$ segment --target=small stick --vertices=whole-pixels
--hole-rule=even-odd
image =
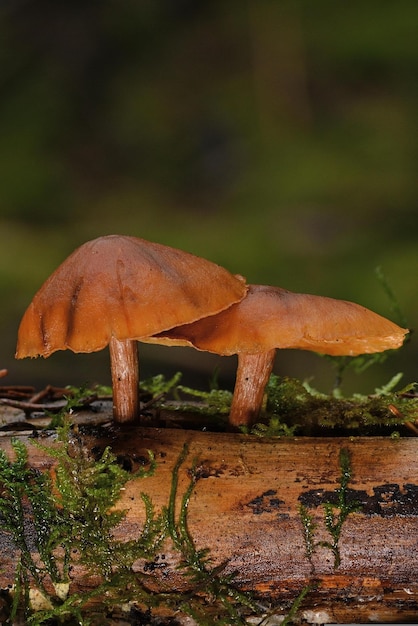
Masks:
[[[0,397],[13,399],[16,398],[22,398],[29,399],[34,390],[33,388],[13,387],[0,387]]]
[[[404,422],[404,425],[412,432],[417,436],[418,436],[418,428],[413,424],[415,423],[411,422],[407,421],[408,422]]]
[[[44,404],[28,402],[21,401],[3,398],[0,398],[0,403],[5,405],[20,409],[26,412],[37,411],[57,411],[62,409],[66,405],[65,401],[53,403],[46,403]]]
[[[32,396],[29,401],[32,403],[37,403],[48,395],[50,394],[53,389],[52,385],[47,385],[45,388],[40,391],[39,391],[33,395]]]

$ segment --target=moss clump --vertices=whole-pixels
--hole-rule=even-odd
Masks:
[[[385,385],[376,389],[369,395],[354,394],[351,398],[342,396],[339,388],[330,394],[321,393],[309,384],[293,378],[279,376],[272,374],[266,387],[264,407],[258,422],[251,430],[251,434],[267,437],[318,436],[329,434],[352,435],[389,435],[399,427],[406,434],[410,434],[409,427],[418,419],[418,402],[417,385],[412,383],[399,390],[395,390],[403,375],[397,374]],[[151,395],[148,406],[153,406],[156,411],[165,410],[172,413],[188,413],[197,416],[195,427],[202,427],[202,417],[205,427],[214,430],[225,430],[228,425],[228,419],[232,398],[231,391],[214,388],[204,391],[196,390],[179,384],[181,374],[178,374],[168,381],[161,375],[145,382],[144,387]],[[193,422],[187,422],[187,427],[193,427]],[[354,359],[358,363],[360,356]]]
[[[370,396],[357,395],[347,398],[332,394],[328,395],[319,392],[306,383],[290,378],[272,375],[267,386],[267,403],[264,417],[268,425],[280,424],[283,432],[277,434],[286,434],[286,427],[293,433],[305,435],[320,434],[326,429],[338,429],[353,434],[366,435],[415,421],[418,415],[418,404],[415,392],[416,384],[411,384],[399,391],[393,391],[400,379],[400,375],[396,376],[386,385],[375,390]]]
[[[0,450],[0,481],[2,485],[0,500],[0,528],[9,534],[19,553],[16,571],[13,600],[8,623],[14,624],[17,614],[23,612],[24,623],[37,625],[45,623],[53,618],[61,623],[87,623],[83,611],[85,606],[96,597],[105,602],[106,606],[123,601],[133,593],[149,605],[156,603],[139,576],[132,576],[132,565],[138,558],[148,558],[155,554],[164,536],[162,519],[155,515],[149,499],[143,495],[147,521],[139,538],[133,541],[121,542],[113,537],[114,530],[125,516],[125,512],[112,510],[123,487],[133,476],[118,465],[114,456],[107,447],[99,459],[91,458],[77,437],[69,435],[69,428],[61,429],[56,447],[41,447],[56,459],[55,482],[48,473],[41,473],[28,466],[26,446],[16,440],[12,441],[16,460],[9,461],[4,452]],[[90,592],[69,594],[71,571],[74,566],[83,568],[87,576],[98,576],[101,582]],[[43,599],[43,610],[31,612],[29,598],[34,587]],[[149,469],[137,471],[136,477],[144,477],[154,470],[154,462],[151,454]]]

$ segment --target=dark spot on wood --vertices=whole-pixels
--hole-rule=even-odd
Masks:
[[[263,513],[269,513],[277,511],[284,502],[284,501],[277,497],[275,497],[278,491],[271,489],[267,490],[260,495],[256,497],[245,505],[252,509],[253,514],[259,515]]]
[[[408,483],[401,486],[395,483],[389,483],[376,486],[373,489],[373,495],[368,495],[365,490],[346,489],[346,498],[347,504],[359,504],[359,512],[370,516],[375,515],[379,515],[383,517],[404,516],[405,517],[418,516],[418,485]],[[308,508],[316,508],[325,503],[330,503],[336,506],[338,505],[338,491],[328,491],[320,489],[318,490],[310,490],[303,493],[298,498],[299,502]]]

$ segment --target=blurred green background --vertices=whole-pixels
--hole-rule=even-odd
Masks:
[[[48,359],[14,361],[17,327],[30,298],[56,266],[77,246],[89,239],[108,233],[130,234],[188,250],[246,276],[249,282],[279,285],[289,289],[356,301],[400,322],[374,270],[381,266],[410,328],[416,326],[418,307],[416,275],[418,228],[417,200],[418,4],[415,0],[386,1],[236,0],[119,0],[107,1],[3,0],[0,7],[0,221],[1,367],[9,368],[9,376],[2,383],[69,384],[109,381],[107,350],[93,355],[55,354]],[[236,361],[183,349],[141,346],[142,376],[185,370],[184,382],[206,386],[217,367],[222,385],[230,385]],[[416,379],[416,340],[413,334],[407,347],[361,376],[349,375],[342,390],[370,391],[401,370],[406,383]],[[278,355],[275,372],[310,379],[318,388],[329,389],[335,376],[328,361],[310,353],[286,350]]]

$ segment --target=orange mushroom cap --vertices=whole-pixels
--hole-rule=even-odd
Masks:
[[[25,313],[19,326],[16,358],[32,357],[40,355],[47,357],[57,350],[69,349],[75,352],[90,352],[102,350],[113,337],[119,340],[138,339],[221,311],[244,297],[247,287],[242,277],[233,275],[218,265],[197,256],[170,247],[129,236],[109,235],[87,242],[74,251],[55,271],[37,292]]]
[[[356,303],[315,295],[294,293],[278,287],[258,285],[250,285],[247,295],[243,300],[219,314],[161,333],[150,341],[174,345],[190,345],[198,349],[222,355],[245,354],[256,354],[276,348],[287,348],[304,349],[330,355],[354,355],[384,351],[400,347],[408,330],[402,328],[385,318]]]
[[[220,313],[161,333],[147,341],[172,345],[185,345],[222,355],[238,354],[238,364],[234,392],[229,419],[231,426],[249,426],[257,419],[262,403],[265,386],[271,373],[277,348],[290,348],[305,349],[329,355],[354,355],[377,352],[400,347],[408,331],[364,307],[354,303],[320,296],[294,293],[278,287],[250,285],[247,295],[243,300]]]

